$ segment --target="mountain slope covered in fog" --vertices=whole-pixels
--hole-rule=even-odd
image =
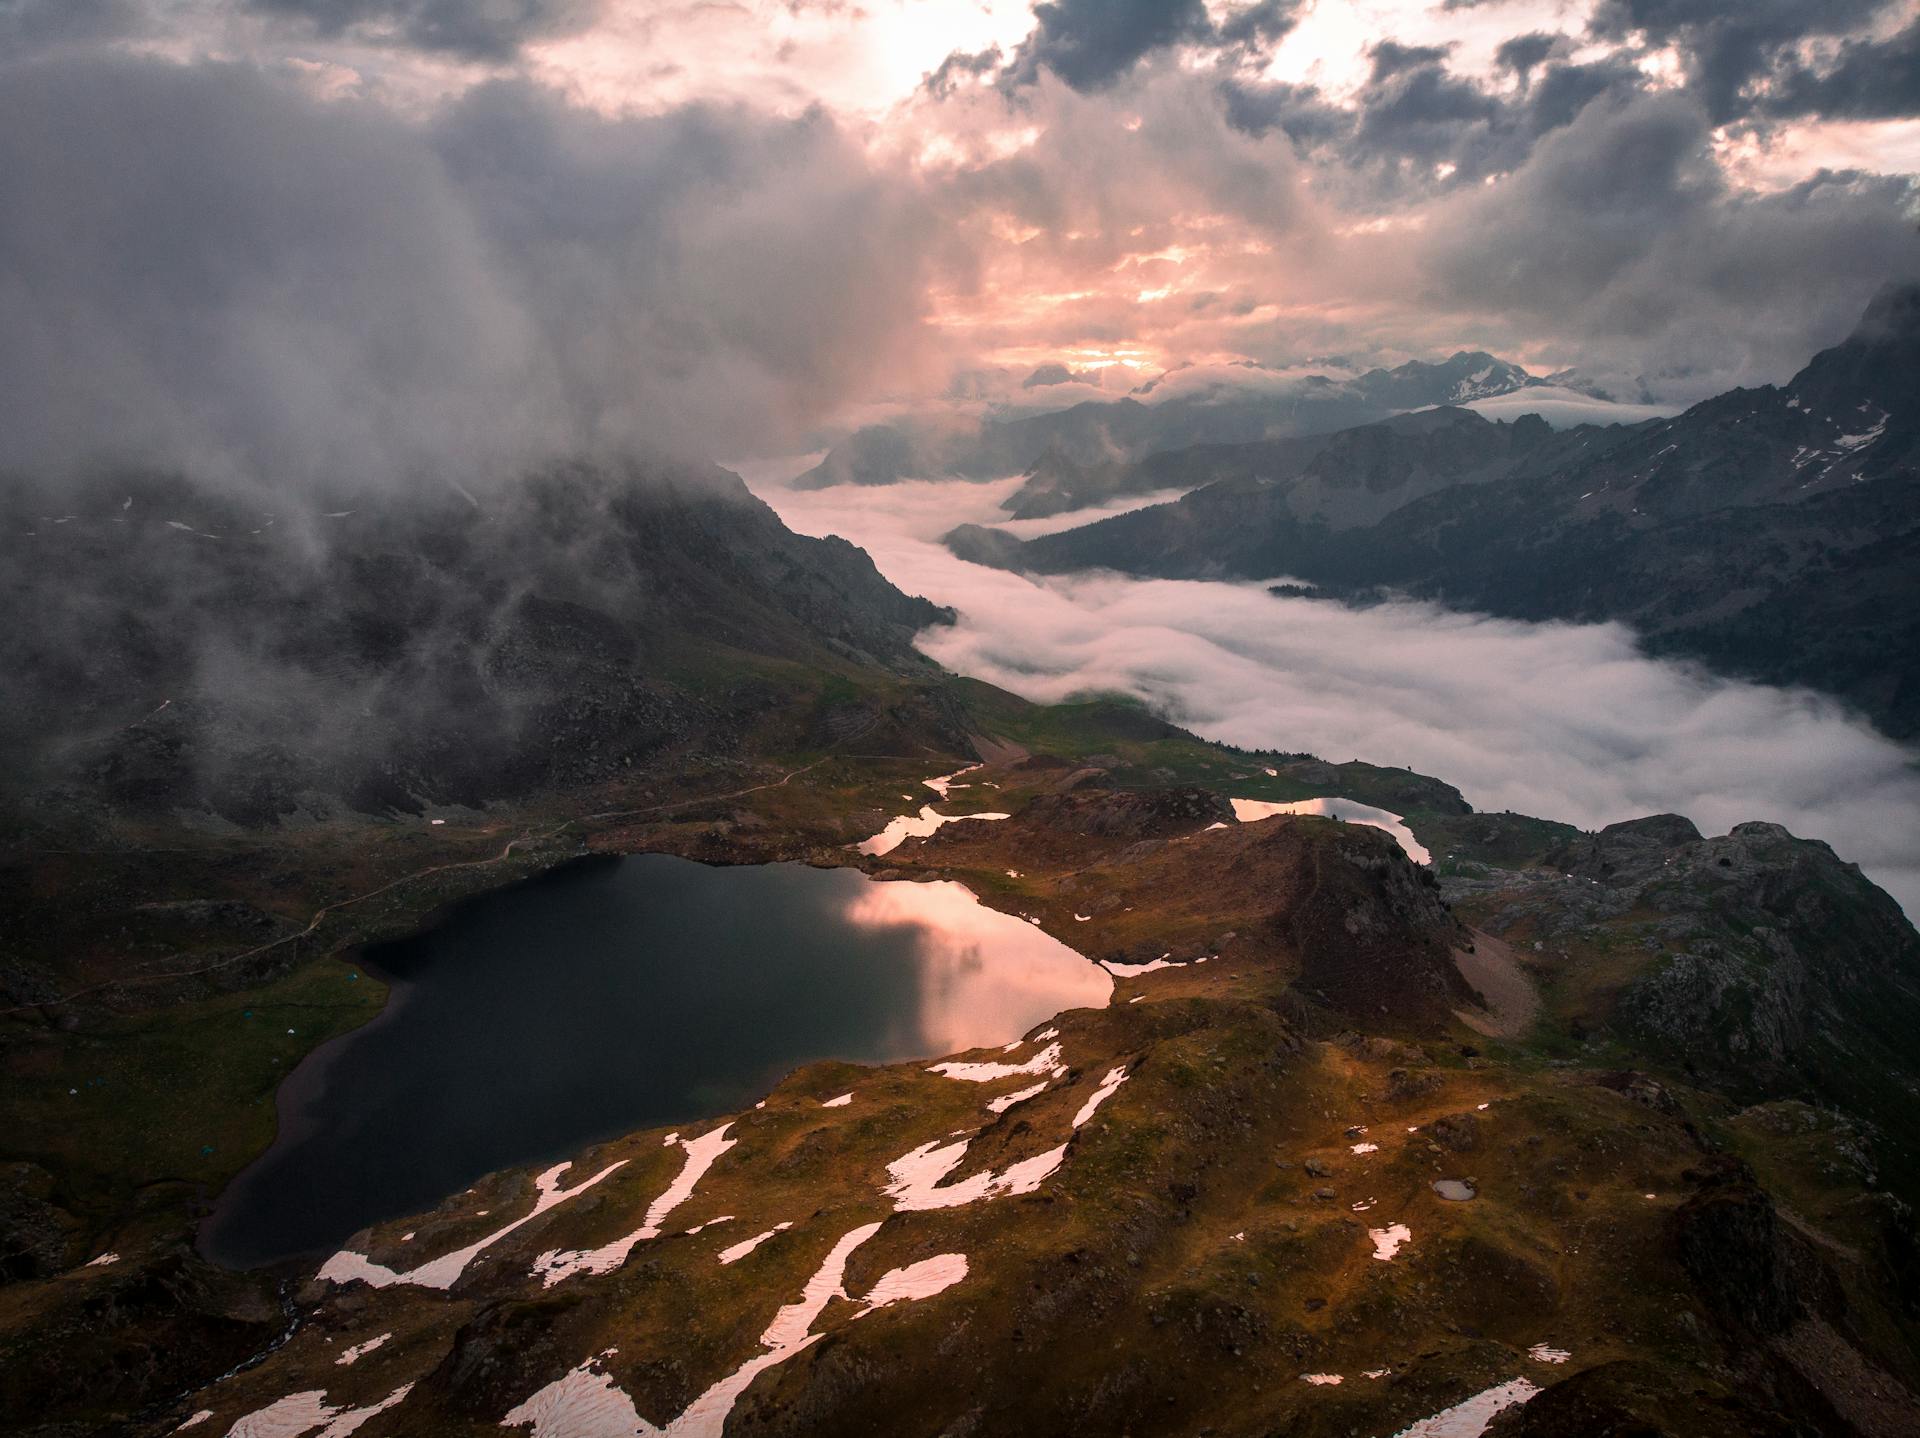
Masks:
[[[473,500],[449,489],[424,496],[369,488],[276,503],[162,477],[103,478],[78,496],[10,489],[0,530],[6,604],[35,621],[0,635],[0,738],[16,757],[7,781],[51,818],[64,806],[150,813],[207,811],[246,825],[346,807],[372,813],[508,798],[603,781],[662,756],[740,752],[771,718],[808,710],[830,680],[848,691],[933,672],[910,639],[943,611],[898,592],[852,544],[793,535],[726,470],[653,461],[621,468],[559,466]]]

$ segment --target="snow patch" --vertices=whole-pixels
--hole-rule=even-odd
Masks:
[[[953,781],[968,773],[984,767],[982,764],[972,764],[964,767],[950,774],[922,780],[922,784],[933,791],[942,798],[946,797]]]
[[[335,1360],[335,1366],[348,1366],[367,1354],[379,1348],[392,1337],[391,1332],[385,1332],[361,1343],[348,1348]]]
[[[1368,1229],[1368,1237],[1374,1245],[1373,1258],[1380,1261],[1391,1261],[1401,1246],[1411,1240],[1411,1231],[1405,1224],[1394,1224],[1384,1229]]]
[[[930,806],[923,806],[918,816],[899,816],[889,821],[880,833],[860,843],[857,847],[860,854],[874,856],[889,854],[908,838],[928,837],[947,823],[975,820],[1006,820],[1010,814],[997,812],[952,816],[941,815]]]
[[[623,1265],[634,1247],[657,1236],[667,1215],[691,1196],[696,1185],[716,1160],[738,1141],[725,1137],[731,1124],[724,1124],[697,1139],[680,1141],[687,1158],[677,1179],[649,1206],[642,1226],[624,1237],[592,1250],[550,1250],[541,1254],[530,1272],[542,1277],[544,1287],[551,1287],[576,1273],[608,1274]]]
[[[662,1429],[640,1417],[630,1398],[598,1364],[607,1354],[589,1359],[529,1397],[505,1416],[501,1426],[530,1426],[534,1438],[719,1438],[738,1398],[761,1372],[779,1364],[819,1339],[812,1327],[835,1297],[862,1304],[856,1318],[887,1304],[918,1299],[944,1290],[965,1276],[965,1257],[957,1254],[944,1255],[886,1273],[865,1299],[854,1300],[844,1289],[845,1269],[852,1253],[879,1231],[881,1223],[861,1226],[845,1233],[805,1285],[799,1301],[781,1307],[760,1337],[764,1350],[704,1392]]]
[[[559,1189],[559,1179],[571,1166],[571,1161],[562,1162],[541,1173],[535,1180],[538,1196],[532,1210],[470,1245],[402,1273],[371,1261],[364,1256],[347,1250],[338,1251],[319,1271],[316,1277],[339,1285],[358,1280],[377,1288],[400,1284],[448,1290],[478,1253],[558,1204],[588,1190],[623,1166],[627,1160],[619,1160],[571,1189]]]
[[[1092,1118],[1102,1104],[1126,1081],[1128,1074],[1124,1065],[1109,1070],[1094,1093],[1089,1097],[1074,1117],[1072,1126],[1077,1129]]]
[[[288,1395],[238,1420],[228,1431],[227,1438],[300,1438],[318,1428],[318,1438],[346,1438],[370,1419],[403,1401],[413,1385],[408,1382],[377,1403],[359,1408],[336,1408],[326,1403],[324,1390],[310,1390]]]
[[[717,1260],[724,1266],[730,1265],[747,1256],[764,1243],[779,1233],[792,1227],[791,1221],[777,1224],[772,1228],[721,1251]]]
[[[1399,814],[1339,797],[1325,797],[1285,803],[1236,798],[1231,801],[1236,819],[1242,822],[1255,822],[1276,815],[1313,815],[1377,828],[1389,833],[1413,862],[1424,865],[1431,864],[1431,853],[1416,840]]]
[[[902,1301],[914,1301],[934,1296],[964,1279],[968,1273],[968,1261],[962,1253],[943,1254],[889,1271],[878,1280],[865,1300],[868,1312]]]
[[[954,1079],[975,1082],[989,1082],[1011,1077],[1055,1073],[1061,1070],[1062,1047],[1055,1041],[1020,1064],[991,1062],[974,1063],[947,1061],[931,1066],[927,1071]]]
[[[961,1206],[1000,1194],[1030,1193],[1057,1170],[1065,1156],[1066,1144],[1017,1163],[998,1173],[987,1169],[950,1185],[942,1182],[963,1159],[972,1140],[965,1138],[945,1146],[933,1139],[887,1165],[891,1181],[882,1190],[895,1201],[896,1212],[927,1211]]]
[[[1527,1402],[1542,1390],[1525,1379],[1515,1379],[1474,1395],[1451,1407],[1418,1422],[1396,1434],[1393,1438],[1480,1438],[1495,1415],[1508,1408]]]
[[[822,1108],[834,1108],[848,1106],[852,1101],[854,1096],[853,1092],[848,1092],[831,1099],[822,1101]]]
[[[1543,1342],[1531,1346],[1528,1351],[1529,1357],[1538,1362],[1557,1365],[1566,1363],[1571,1357],[1570,1351],[1555,1348]]]
[[[1037,1096],[1048,1087],[1048,1080],[1044,1080],[1034,1085],[993,1099],[988,1102],[987,1107],[996,1114],[1004,1113],[1013,1106]]]

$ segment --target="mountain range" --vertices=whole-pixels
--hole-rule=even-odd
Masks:
[[[950,548],[967,559],[1043,574],[1102,567],[1157,578],[1286,579],[1328,596],[1358,601],[1397,593],[1523,620],[1627,621],[1653,649],[1770,683],[1808,685],[1845,699],[1898,738],[1920,731],[1920,288],[1884,289],[1846,341],[1817,355],[1786,385],[1729,391],[1668,419],[1554,431],[1531,415],[1506,424],[1457,407],[1405,415],[1318,439],[1190,448],[1141,460],[1117,484],[1150,491],[1171,476],[1200,485],[1179,499],[1024,542],[998,531],[966,525],[947,536]]]
[[[1435,405],[1462,404],[1537,388],[1558,392],[1575,385],[1604,404],[1608,398],[1568,373],[1541,378],[1482,351],[1461,351],[1438,363],[1418,361],[1352,374],[1274,372],[1246,363],[1195,381],[1178,369],[1147,382],[1120,400],[1088,400],[1042,413],[992,413],[977,424],[921,423],[911,418],[858,430],[794,482],[801,489],[843,484],[882,485],[917,477],[995,478],[1026,472],[1038,482],[1030,489],[1060,491],[1066,478],[1087,468],[1116,465],[1196,444],[1225,444],[1320,434]],[[1110,496],[1096,481],[1068,487],[1073,508]],[[1016,517],[1058,510],[1009,501]]]

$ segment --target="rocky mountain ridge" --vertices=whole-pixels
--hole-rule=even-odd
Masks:
[[[1195,467],[1217,467],[1220,478],[1178,500],[1025,542],[969,525],[948,541],[963,558],[1046,574],[1097,566],[1156,577],[1295,578],[1338,598],[1403,593],[1520,619],[1627,620],[1656,651],[1696,657],[1730,673],[1824,689],[1859,707],[1896,738],[1920,732],[1920,620],[1915,620],[1920,539],[1920,287],[1883,291],[1849,340],[1815,357],[1786,387],[1731,391],[1667,420],[1539,434],[1454,411],[1443,432],[1459,453],[1444,457],[1400,421],[1348,431],[1305,457],[1230,450],[1192,456]]]
[[[1185,383],[1176,369],[1117,400],[1094,399],[1036,414],[991,414],[976,425],[921,425],[910,419],[860,429],[794,482],[802,489],[840,484],[883,485],[914,477],[994,478],[1023,472],[1040,481],[1007,505],[1017,518],[1058,511],[1033,508],[1042,489],[1061,489],[1064,477],[1109,466],[1126,466],[1158,454],[1201,444],[1240,444],[1322,434],[1415,410],[1508,394],[1554,383],[1482,351],[1462,351],[1441,362],[1414,361],[1344,377],[1315,373],[1275,379],[1250,365],[1243,381],[1222,377],[1203,383]],[[1107,486],[1084,477],[1071,491],[1079,506],[1143,488]]]

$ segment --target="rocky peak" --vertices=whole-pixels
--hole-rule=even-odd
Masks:
[[[1886,284],[1871,301],[1852,333],[1840,344],[1817,354],[1788,386],[1789,397],[1812,412],[1850,421],[1865,408],[1863,429],[1876,422],[1879,414],[1911,419],[1919,409],[1913,378],[1920,369],[1920,283]]]

